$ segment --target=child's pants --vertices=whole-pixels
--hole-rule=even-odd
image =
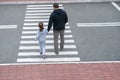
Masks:
[[[43,42],[39,42],[40,49],[40,53],[42,53],[42,55],[45,55],[45,48],[46,46],[45,41]]]

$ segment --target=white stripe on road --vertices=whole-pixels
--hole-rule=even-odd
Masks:
[[[48,23],[49,19],[26,19],[23,21],[28,22],[39,21],[45,21],[43,22],[47,21]]]
[[[74,40],[66,40],[63,42],[68,43],[74,43]],[[46,40],[46,43],[54,43],[54,41],[52,40]],[[60,40],[57,41],[60,43]]]
[[[77,26],[80,27],[99,27],[112,26],[120,26],[120,22],[107,22],[103,23],[77,23]]]
[[[20,44],[38,44],[38,41],[29,40],[27,41],[20,41]],[[66,40],[63,42],[68,43],[74,43],[74,40]],[[52,40],[46,40],[46,43],[54,43],[54,41]],[[60,40],[57,41],[60,43]]]
[[[0,25],[0,29],[10,29],[17,28],[17,25]]]
[[[68,62],[72,61],[72,62],[76,61],[80,61],[80,58],[78,57],[64,57],[62,58],[48,58],[44,59],[40,58],[24,58],[26,59],[22,58],[18,58],[17,61],[18,62],[56,62],[61,61]]]
[[[18,56],[40,56],[40,53],[38,52],[20,52],[19,51]],[[59,55],[78,55],[78,52],[76,51],[62,51],[64,52],[59,52]],[[52,55],[52,56],[57,54],[53,53],[55,52],[46,52],[46,55]]]
[[[33,36],[22,36],[22,38],[35,38],[37,36],[35,35]],[[70,35],[64,35],[65,38],[72,38],[74,36]],[[47,35],[46,38],[53,38],[53,35]]]
[[[41,64],[39,65],[44,64],[73,64],[71,63],[76,64],[94,64],[98,63],[96,64],[107,63],[112,63],[112,64],[116,63],[120,63],[120,61],[87,61],[83,62],[82,60],[82,62],[78,61],[77,62],[71,61],[69,62],[48,62],[42,63],[38,62],[34,63],[36,62],[30,62],[32,63],[27,62],[23,63],[25,62],[21,63],[12,63],[0,64],[0,66],[4,66],[15,65],[32,65]]]
[[[72,38],[74,36],[70,35],[64,35],[64,38]],[[46,38],[53,38],[53,35],[47,35]]]
[[[36,38],[36,35],[32,36],[23,36],[20,38],[24,39],[28,39],[27,38],[31,39],[32,38]],[[72,38],[74,36],[70,35],[64,35],[65,38]],[[51,39],[49,38],[53,38],[53,35],[47,35],[46,38]]]
[[[30,25],[28,26],[32,25],[33,26],[38,25],[38,23],[24,23],[24,25]],[[48,25],[48,23],[43,23],[44,25]],[[68,23],[66,23],[66,26],[68,26]]]
[[[23,27],[23,30],[36,30],[40,28],[36,27],[32,26],[34,27]]]
[[[36,34],[38,32],[36,31],[22,31],[22,34]]]
[[[22,31],[22,34],[36,34],[36,31]],[[65,30],[65,33],[71,33],[71,30]],[[48,32],[51,33],[53,33],[53,31]]]
[[[36,25],[37,27],[38,23],[24,23],[24,25],[30,25],[35,26]],[[48,23],[43,23],[44,25],[48,25]]]
[[[19,50],[26,50],[35,49],[39,49],[39,46],[21,46],[20,45]],[[70,49],[69,48],[73,49],[77,47],[74,45],[64,45],[64,48]],[[54,49],[54,46],[52,45],[46,45],[46,49]]]
[[[53,10],[53,7],[28,7],[27,10],[38,10],[36,9],[43,10]],[[63,7],[60,7],[60,9],[63,9]]]
[[[25,36],[21,37],[25,39],[26,38],[35,38],[36,36],[37,35],[33,36]],[[72,38],[74,36],[70,35],[64,35],[65,38]],[[49,38],[53,38],[53,35],[47,35],[46,38],[51,39]]]
[[[37,30],[38,28],[38,26],[26,27],[24,25],[23,29],[26,30]],[[66,29],[70,29],[70,26],[65,26]],[[47,28],[46,26],[45,28]]]
[[[48,5],[27,5],[27,7],[52,7],[54,6],[50,4]],[[59,4],[59,6],[64,6],[61,4]]]
[[[120,11],[120,7],[114,2],[110,3],[119,11]]]
[[[33,18],[31,19],[35,18],[40,19],[45,19],[43,18],[48,19],[49,19],[49,16],[25,16],[26,19],[30,19]]]
[[[36,9],[43,10],[53,10],[53,8],[51,7],[31,7],[29,8],[28,6],[27,10],[38,10]]]
[[[52,14],[50,13],[26,13],[26,16],[31,15],[36,16],[34,15],[44,16]]]
[[[30,13],[39,12],[43,12],[41,13],[46,12],[44,13],[49,12],[50,13],[54,10],[27,10],[26,13]]]

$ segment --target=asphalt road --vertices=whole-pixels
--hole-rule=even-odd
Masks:
[[[72,3],[70,4],[63,4],[64,6],[65,11],[67,12],[69,18],[69,22],[70,28],[72,32],[73,37],[78,50],[81,61],[120,61],[120,34],[120,28],[119,26],[105,27],[106,26],[98,27],[79,27],[78,28],[77,23],[94,23],[99,22],[97,23],[110,22],[120,22],[120,12],[110,3],[78,3],[76,4]],[[17,25],[17,29],[0,29],[0,63],[16,63],[18,55],[19,48],[21,36],[22,34],[22,30],[24,22],[26,5],[11,5],[3,6],[4,5],[0,6],[0,25]],[[120,7],[120,3],[116,3],[119,5]]]
[[[104,27],[77,27],[76,23],[95,23],[112,22],[119,22],[120,20],[120,12],[110,3],[88,3],[84,4],[67,4],[66,3],[65,8],[69,15],[69,21],[74,38],[80,55],[81,61],[120,61],[120,34],[120,27],[118,26],[106,27],[102,26]],[[119,5],[120,3],[116,3]]]
[[[0,29],[0,63],[11,63],[11,62],[15,63],[17,58],[19,46],[21,35],[21,33],[24,21],[25,10],[25,6],[27,5],[13,5],[15,6],[11,5],[6,5],[8,6],[0,6],[0,25],[17,25],[17,29]]]

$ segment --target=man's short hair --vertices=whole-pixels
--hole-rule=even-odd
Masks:
[[[54,3],[53,6],[55,8],[59,8],[59,4],[58,3]]]

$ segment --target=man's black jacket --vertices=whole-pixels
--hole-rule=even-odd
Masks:
[[[51,14],[49,19],[48,30],[49,32],[53,24],[53,30],[57,31],[62,30],[66,29],[65,28],[65,24],[68,22],[68,18],[67,15],[65,11],[61,9],[56,9],[58,10],[54,10]]]

